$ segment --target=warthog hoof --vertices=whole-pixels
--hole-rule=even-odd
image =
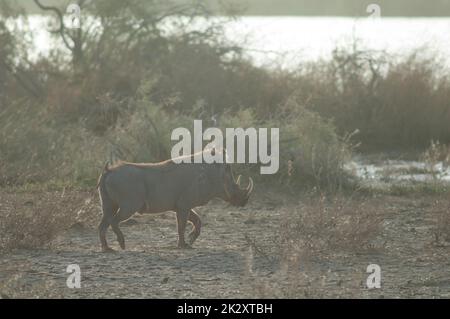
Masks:
[[[191,232],[188,236],[188,244],[191,245],[193,244],[198,237],[198,233],[197,235],[194,231],[192,234]]]
[[[179,249],[192,249],[192,247],[188,244],[187,243],[181,244],[179,243],[177,247]]]
[[[102,250],[103,253],[114,253],[117,252],[113,249],[109,247],[103,247]]]

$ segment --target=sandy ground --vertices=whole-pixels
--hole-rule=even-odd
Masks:
[[[108,241],[117,253],[101,253],[94,223],[78,223],[58,235],[45,249],[17,249],[0,256],[0,292],[2,297],[79,298],[251,298],[268,297],[319,298],[323,297],[340,298],[354,297],[359,298],[450,298],[450,245],[433,243],[433,229],[436,225],[436,219],[431,207],[434,199],[429,197],[404,198],[387,196],[367,199],[382,206],[380,213],[384,219],[378,241],[383,243],[383,247],[363,252],[341,251],[330,251],[299,262],[295,269],[286,270],[279,254],[280,223],[298,204],[301,199],[258,194],[246,208],[238,209],[217,201],[197,210],[203,220],[202,233],[191,251],[176,249],[176,221],[173,213],[137,216],[121,225],[127,244],[126,251],[121,251],[111,230],[108,231]],[[382,289],[366,289],[366,267],[373,262],[381,266]],[[66,285],[68,274],[65,269],[71,264],[79,264],[81,271],[81,288],[69,289]],[[99,220],[100,215],[93,215],[93,221]]]

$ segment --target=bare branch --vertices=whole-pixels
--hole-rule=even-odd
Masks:
[[[50,32],[55,33],[59,33],[61,36],[65,45],[68,49],[72,51],[74,50],[74,46],[70,45],[66,37],[65,31],[65,27],[63,19],[63,14],[60,9],[54,6],[50,6],[44,5],[39,1],[41,0],[34,0],[34,1],[39,8],[46,11],[50,11],[54,12],[57,16],[60,22],[59,27],[57,30],[53,30]]]

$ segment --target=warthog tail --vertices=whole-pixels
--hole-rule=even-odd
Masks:
[[[98,180],[96,187],[96,189],[98,189],[104,178],[109,171],[110,171],[109,166],[109,161],[106,161],[103,171]]]

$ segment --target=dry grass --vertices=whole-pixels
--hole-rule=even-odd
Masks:
[[[148,225],[143,216],[141,226],[127,229],[127,236],[141,247],[123,252],[127,258],[111,258],[115,273],[108,272],[107,278],[119,277],[106,288],[101,284],[80,291],[81,296],[57,289],[65,287],[64,271],[67,258],[76,259],[94,269],[107,257],[97,253],[97,234],[95,229],[79,232],[72,229],[65,234],[57,234],[77,222],[94,226],[98,221],[98,201],[91,193],[69,190],[64,193],[26,190],[5,193],[1,190],[1,212],[15,212],[8,215],[9,226],[0,218],[2,237],[8,239],[10,249],[27,246],[33,249],[19,250],[2,256],[0,292],[11,297],[106,297],[121,287],[122,296],[152,296],[162,288],[166,296],[187,297],[191,291],[173,290],[186,282],[186,278],[198,278],[207,281],[190,281],[192,285],[202,285],[202,293],[197,296],[215,296],[225,292],[240,297],[293,298],[355,298],[402,297],[445,296],[445,292],[436,292],[435,287],[423,283],[436,281],[438,285],[445,285],[448,277],[445,258],[450,242],[449,193],[433,196],[416,194],[405,197],[386,195],[350,197],[308,197],[303,193],[300,205],[297,196],[289,197],[285,194],[262,191],[263,197],[256,197],[246,210],[231,210],[225,206],[212,204],[202,212],[208,225],[196,249],[188,251],[174,251],[166,248],[174,234],[174,221],[170,218],[153,219]],[[366,268],[369,263],[380,263],[387,275],[383,291],[369,291],[365,285],[367,277]],[[130,273],[128,279],[123,276],[124,261],[134,266],[141,262],[162,276],[147,276],[145,285],[136,280],[130,287],[130,279],[143,277],[146,266]],[[199,278],[198,261],[212,266]],[[104,272],[94,272],[92,282],[105,280]],[[169,286],[157,286],[166,275],[170,277]],[[21,233],[30,233],[26,240],[22,239],[12,242]],[[220,280],[225,268],[228,280]],[[161,266],[166,260],[170,260],[169,267]],[[166,228],[170,236],[160,236]],[[34,249],[39,246],[49,248],[44,250]],[[173,269],[186,269],[174,274]],[[48,243],[56,234],[58,239]]]
[[[17,248],[39,248],[44,247],[58,234],[78,222],[88,223],[95,218],[95,212],[98,211],[97,206],[97,202],[91,199],[92,195],[84,193],[59,191],[60,192],[41,192],[37,195],[32,193],[22,194],[7,193],[1,191],[2,202],[0,204],[0,253],[4,253]]]
[[[281,246],[285,260],[291,260],[293,257],[301,255],[310,257],[318,253],[325,252],[330,250],[359,251],[373,248],[373,241],[379,232],[382,221],[378,208],[363,200],[339,197],[330,198],[322,197],[311,199],[306,203],[301,205],[297,211],[287,214],[286,218],[281,227]]]
[[[441,170],[446,170],[450,165],[450,146],[442,144],[438,141],[431,141],[429,148],[422,154],[421,159],[424,163],[425,161],[427,171],[430,172],[435,180],[439,179],[441,172],[437,169],[437,165],[440,164],[442,165]]]
[[[249,277],[259,297],[298,298],[318,298],[331,296],[326,282],[332,280],[341,287],[340,296],[356,289],[360,289],[364,274],[357,272],[350,272],[344,275],[326,270],[320,270],[316,268],[317,262],[323,261],[339,254],[345,255],[359,253],[378,251],[384,247],[377,240],[381,232],[383,218],[380,214],[381,211],[376,202],[363,199],[345,198],[337,196],[332,198],[320,197],[313,197],[293,210],[286,211],[279,229],[279,241],[271,253],[264,251],[264,248],[253,245],[249,255],[258,254],[270,255],[279,262],[279,270],[275,273],[268,277],[249,273]]]
[[[432,212],[436,215],[435,224],[433,228],[434,244],[439,246],[444,245],[450,244],[450,204],[448,201],[436,200],[432,206]]]
[[[49,299],[59,299],[63,298],[62,288],[53,280],[43,280],[37,283],[33,284],[28,284],[24,283],[24,273],[16,273],[11,275],[7,281],[3,282],[0,286],[0,299],[38,299],[42,298]]]

